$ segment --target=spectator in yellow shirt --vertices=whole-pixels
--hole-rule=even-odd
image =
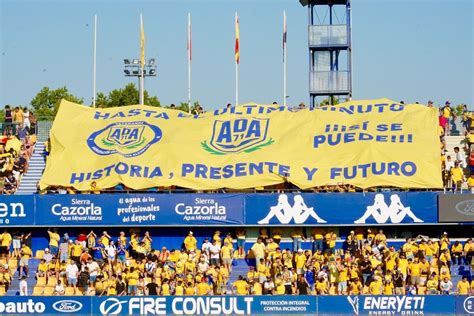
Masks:
[[[239,275],[238,280],[233,283],[232,285],[235,290],[234,291],[235,294],[240,295],[247,295],[249,287],[247,282],[243,279],[242,275]]]
[[[451,246],[451,250],[452,260],[455,265],[457,261],[458,266],[463,264],[464,255],[463,257],[463,246],[459,241],[455,241],[455,243]]]
[[[264,259],[265,255],[265,246],[263,243],[263,242],[262,238],[258,238],[256,243],[253,245],[251,249],[255,258],[256,262],[256,264],[257,270],[261,259]]]
[[[28,268],[29,260],[32,256],[32,251],[26,244],[22,244],[21,250],[20,251],[21,257],[19,265],[19,276],[20,280],[22,277],[22,273],[24,273],[27,278],[29,273]]]
[[[185,295],[188,296],[192,296],[196,294],[196,289],[194,287],[192,282],[188,282],[186,287],[185,290]]]
[[[471,176],[467,179],[467,183],[470,190],[471,188],[471,192],[474,188],[474,173],[470,175]]]
[[[58,254],[60,237],[58,233],[56,227],[52,232],[49,228],[48,231],[49,236],[50,240],[49,245],[50,251],[53,256],[57,256]]]
[[[232,270],[232,265],[233,249],[231,245],[230,245],[228,241],[225,241],[223,246],[220,251],[222,262],[227,270],[231,272]]]
[[[197,248],[197,240],[194,236],[192,231],[189,231],[188,235],[185,237],[184,242],[185,248],[187,251],[196,250]]]
[[[472,239],[473,238],[468,238],[464,246],[464,251],[465,265],[470,265],[472,262],[472,258],[474,254],[474,243]]]
[[[317,250],[319,250],[323,251],[323,241],[324,235],[323,237],[324,232],[323,229],[316,227],[311,230],[311,235],[313,239],[312,250],[313,253],[317,252]]]
[[[374,295],[378,295],[382,294],[382,290],[383,286],[381,279],[379,276],[374,276],[374,280],[370,283],[369,288],[369,290],[370,294]]]
[[[197,295],[202,296],[208,295],[212,295],[212,293],[210,285],[206,282],[206,278],[202,277],[201,282],[197,284],[196,288],[197,290]]]
[[[458,281],[457,285],[457,289],[458,295],[469,295],[471,291],[470,290],[470,286],[466,276],[465,276],[461,279],[463,280]]]
[[[276,249],[280,246],[275,242],[274,242],[272,238],[268,238],[270,239],[267,239],[266,253],[268,261],[269,260],[273,260]]]
[[[3,234],[0,235],[1,244],[0,251],[0,256],[10,258],[10,249],[12,241],[12,237],[10,233],[5,229]]]
[[[305,254],[304,254],[302,249],[298,249],[298,251],[295,257],[296,270],[298,275],[303,275],[304,273],[304,267],[306,263],[306,259],[307,261]]]
[[[375,240],[377,244],[382,242],[386,242],[386,235],[384,234],[382,229],[380,229],[375,237]]]
[[[135,268],[131,266],[130,271],[127,275],[128,283],[128,294],[131,295],[136,295],[137,291],[137,286],[140,275],[139,271],[135,270]]]
[[[451,168],[451,179],[455,187],[454,189],[456,190],[460,190],[462,186],[462,184],[465,179],[463,171],[460,167],[458,162],[455,162],[454,167],[455,168]]]
[[[273,241],[279,245],[280,245],[281,240],[282,236],[282,230],[279,228],[273,228],[272,231],[272,237]]]
[[[427,294],[438,294],[438,282],[434,277],[434,275],[430,275],[430,276],[426,284],[427,292]]]

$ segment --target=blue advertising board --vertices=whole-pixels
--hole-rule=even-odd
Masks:
[[[34,224],[35,209],[34,204],[34,196],[30,195],[29,196],[25,195],[25,196],[0,195],[0,226],[25,226]]]
[[[379,315],[413,315],[436,314],[454,314],[455,308],[455,296],[428,295],[424,296],[372,296],[361,295],[359,296],[318,296],[318,313],[323,314],[351,314],[360,315],[364,314]]]
[[[457,295],[455,305],[456,303],[456,313],[457,315],[474,314],[474,296],[458,296]]]
[[[260,194],[106,194],[58,195],[0,196],[0,225],[9,226],[135,226],[140,225],[167,226],[203,226],[212,225],[216,226],[251,225],[317,225],[398,224],[425,224],[438,223],[438,215],[437,192],[388,192],[386,193],[306,193]]]
[[[293,193],[275,194],[250,194],[245,196],[245,223],[251,225],[273,225],[344,224],[401,224],[424,223],[437,223],[437,194],[433,192],[389,192],[385,193],[329,193],[319,194],[305,193],[297,194]]]
[[[372,296],[368,295],[352,296],[231,296],[144,296],[99,297],[75,296],[67,297],[45,296],[31,297],[9,296],[0,297],[0,314],[52,314],[56,315],[67,314],[98,315],[216,315],[231,315],[235,314],[246,315],[277,314],[328,314],[361,315],[365,314],[378,315],[405,315],[456,314],[465,315],[474,313],[474,296],[449,296],[437,295],[415,296]]]
[[[5,296],[0,298],[0,314],[30,314],[68,315],[72,314],[89,315],[92,313],[90,297],[63,297],[51,296],[37,297],[15,296]]]
[[[121,225],[188,225],[192,226],[201,225],[238,225],[243,223],[244,197],[240,194],[112,194],[86,195],[41,195],[36,197],[36,207],[39,213],[36,219],[36,225]]]
[[[315,314],[317,311],[316,296],[205,296],[201,297],[193,296],[167,296],[163,297],[92,297],[92,310],[93,314],[136,315],[154,314],[169,315],[234,315],[238,314],[251,315],[268,313],[275,314]]]

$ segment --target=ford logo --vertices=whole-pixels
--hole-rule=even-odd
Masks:
[[[71,313],[76,312],[81,310],[83,306],[83,304],[77,301],[73,300],[62,300],[54,303],[52,306],[56,311],[64,313]]]
[[[470,216],[474,216],[474,200],[467,200],[465,201],[464,201],[457,203],[455,207],[457,212],[464,215]]]

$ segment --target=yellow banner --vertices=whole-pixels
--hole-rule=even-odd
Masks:
[[[197,117],[179,111],[139,105],[104,109],[95,109],[66,101],[62,102],[51,131],[51,152],[40,184],[42,188],[49,186],[72,186],[80,190],[89,190],[94,180],[99,188],[109,188],[121,183],[133,189],[142,189],[160,186],[176,186],[202,190],[221,188],[243,189],[277,184],[288,181],[303,189],[325,185],[344,183],[363,188],[379,186],[392,186],[404,188],[442,188],[440,169],[440,146],[438,134],[437,110],[418,104],[403,105],[387,99],[373,100],[354,101],[327,108],[295,110],[283,107],[252,104],[209,112]]]

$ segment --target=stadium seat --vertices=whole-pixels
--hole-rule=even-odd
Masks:
[[[47,282],[47,286],[52,286],[52,287],[56,286],[57,282],[57,279],[56,279],[52,277],[50,277]]]
[[[5,286],[0,286],[0,296],[4,296],[6,293]]]
[[[65,296],[74,296],[75,294],[74,288],[72,287],[66,287],[65,290]]]
[[[38,277],[37,281],[36,286],[45,286],[46,284],[46,277]]]
[[[47,286],[44,288],[43,295],[44,296],[52,296],[54,292],[54,287]]]
[[[32,295],[35,296],[42,296],[43,294],[43,290],[45,289],[41,286],[35,286],[33,289],[33,291]]]
[[[44,255],[44,250],[37,250],[35,256],[35,258],[40,259],[42,259]]]

